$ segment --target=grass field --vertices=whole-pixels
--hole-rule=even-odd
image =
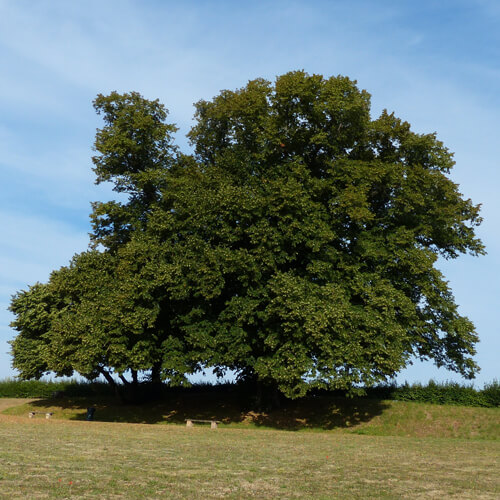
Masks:
[[[400,435],[360,435],[387,433],[390,420],[399,418],[402,423],[413,412],[415,421],[426,421],[429,406],[405,403],[389,404],[367,422],[359,419],[351,425],[336,427],[332,430],[294,432],[268,429],[247,421],[220,426],[216,431],[200,425],[188,430],[184,425],[153,425],[70,420],[81,413],[68,403],[59,407],[59,412],[65,411],[66,420],[46,419],[41,416],[28,420],[26,408],[42,408],[42,402],[0,401],[0,408],[21,403],[26,405],[7,409],[0,416],[0,498],[109,498],[140,499],[167,498],[191,499],[232,498],[301,498],[318,499],[341,498],[419,498],[496,499],[500,497],[499,463],[500,441],[495,439],[499,414],[497,409],[461,408],[478,414],[454,414],[457,419],[466,418],[492,424],[488,432],[481,430],[471,439],[429,437],[440,434],[440,428],[455,427],[447,412],[461,410],[456,407],[438,407],[448,424],[420,425],[427,437]],[[120,407],[124,415],[132,410]],[[430,419],[439,418],[436,412]],[[393,421],[393,431],[398,432]]]

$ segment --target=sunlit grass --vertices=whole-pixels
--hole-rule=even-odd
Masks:
[[[0,498],[172,498],[187,499],[236,498],[307,498],[311,499],[344,498],[499,498],[500,487],[497,469],[500,445],[498,441],[390,436],[362,436],[343,431],[313,432],[290,432],[221,427],[217,431],[201,426],[191,429],[178,425],[151,425],[30,419],[25,416],[1,416],[0,421]]]

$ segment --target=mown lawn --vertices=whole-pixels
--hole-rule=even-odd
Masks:
[[[0,415],[0,498],[109,498],[140,499],[167,498],[191,499],[232,498],[299,498],[318,499],[341,498],[419,498],[496,499],[500,497],[499,463],[500,441],[492,439],[470,439],[368,435],[353,434],[348,428],[317,432],[298,432],[225,426],[213,431],[204,425],[189,429],[180,425],[155,425],[59,420],[47,420],[42,416],[30,419],[25,415]]]

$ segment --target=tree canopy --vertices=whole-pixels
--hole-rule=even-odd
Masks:
[[[98,96],[94,104],[106,124],[96,135],[94,164],[98,182],[112,181],[116,191],[129,194],[128,202],[94,203],[92,215],[94,250],[76,256],[69,266],[53,273],[48,284],[37,284],[13,297],[11,306],[18,335],[12,342],[13,364],[25,378],[37,377],[49,370],[64,375],[75,370],[84,375],[109,374],[148,373],[151,379],[176,381],[206,365],[220,374],[229,369],[244,377],[278,389],[288,397],[302,396],[315,387],[348,389],[358,385],[370,386],[393,376],[415,357],[429,359],[470,379],[478,369],[473,357],[477,336],[472,323],[459,313],[451,291],[437,264],[438,257],[453,259],[464,253],[483,254],[485,249],[473,230],[481,222],[479,207],[463,197],[449,176],[454,158],[434,134],[416,134],[408,124],[386,110],[375,120],[370,117],[370,95],[345,76],[327,78],[298,71],[277,77],[274,83],[258,78],[237,91],[223,91],[211,100],[196,103],[195,124],[188,135],[195,153],[182,155],[172,142],[175,126],[166,123],[167,111],[158,101],[149,101],[136,93]]]

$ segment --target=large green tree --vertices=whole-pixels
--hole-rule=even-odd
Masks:
[[[166,380],[178,382],[198,367],[192,356],[188,358],[166,291],[157,281],[154,263],[158,263],[158,249],[143,237],[150,211],[160,197],[160,190],[177,163],[182,163],[172,142],[173,125],[166,123],[167,111],[158,101],[150,101],[135,93],[121,95],[114,92],[107,96],[99,95],[94,102],[95,111],[103,115],[104,127],[97,131],[94,149],[98,153],[93,159],[96,182],[113,182],[115,191],[121,193],[120,201],[93,203],[91,240],[94,250],[76,255],[70,265],[53,272],[48,283],[35,285],[13,297],[10,308],[17,318],[11,325],[20,333],[12,342],[13,365],[23,378],[38,378],[49,371],[59,375],[70,375],[75,371],[91,379],[102,374],[111,385],[116,385],[114,373],[137,394],[138,375],[156,384]]]
[[[236,91],[224,91],[212,100],[196,103],[196,122],[189,135],[195,154],[182,156],[171,142],[175,127],[166,123],[166,109],[157,101],[148,101],[136,93],[98,96],[94,105],[106,124],[96,135],[94,167],[98,182],[113,181],[116,191],[128,195],[127,201],[94,204],[92,241],[98,251],[82,255],[69,266],[55,273],[47,285],[38,285],[14,297],[11,307],[18,319],[13,323],[20,333],[13,343],[14,363],[27,378],[49,370],[65,373],[73,368],[87,374],[99,369],[119,373],[150,369],[153,379],[173,379],[202,366],[214,366],[218,374],[232,368],[239,376],[276,389],[290,397],[302,396],[313,387],[348,388],[385,381],[416,358],[427,359],[471,378],[478,369],[473,359],[477,336],[470,320],[460,315],[448,284],[438,268],[438,258],[454,258],[466,252],[476,255],[485,252],[473,229],[480,223],[479,207],[463,197],[449,175],[454,163],[452,155],[433,134],[415,134],[407,123],[385,111],[376,120],[370,117],[370,96],[345,77],[324,78],[299,71],[279,76],[274,83],[259,79]],[[66,363],[58,368],[54,356]]]
[[[483,254],[483,247],[473,230],[480,222],[479,207],[464,199],[448,176],[453,164],[452,155],[433,134],[415,134],[407,123],[384,111],[379,118],[371,120],[369,95],[346,77],[327,78],[295,71],[277,78],[275,84],[259,79],[236,91],[224,91],[211,101],[199,101],[196,106],[196,123],[189,136],[194,146],[196,163],[165,190],[161,199],[165,209],[154,212],[147,229],[164,244],[166,287],[193,304],[183,327],[188,342],[197,348],[205,363],[223,369],[227,367],[279,389],[288,396],[301,396],[313,387],[351,388],[357,384],[371,385],[393,376],[416,356],[472,378],[478,368],[472,358],[477,337],[471,322],[459,314],[449,286],[437,266],[438,257],[455,258],[461,253]]]
[[[173,135],[177,130],[176,126],[167,122],[168,110],[157,100],[151,101],[134,92],[122,94],[114,92],[107,96],[100,94],[94,101],[94,109],[103,117],[104,127],[97,130],[94,148],[97,154],[92,158],[97,183],[112,182],[115,191],[127,196],[126,201],[97,202],[93,204],[91,241],[95,247],[102,246],[107,253],[116,254],[117,273],[126,275],[119,278],[122,288],[125,282],[131,284],[124,294],[128,299],[127,307],[133,318],[132,330],[136,342],[139,334],[143,337],[137,345],[136,356],[151,367],[150,378],[155,384],[167,379],[179,381],[185,373],[195,370],[198,365],[188,354],[177,320],[179,307],[172,306],[168,293],[157,276],[156,269],[161,252],[153,240],[143,237],[151,212],[162,196],[162,190],[168,189],[170,179],[182,171],[186,160],[174,144]],[[120,305],[115,308],[115,314],[120,315]]]

